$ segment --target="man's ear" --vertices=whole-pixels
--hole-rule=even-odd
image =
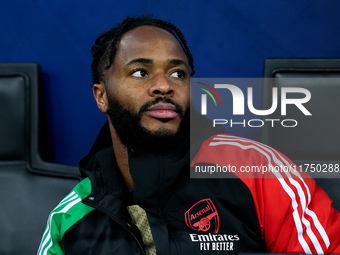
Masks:
[[[106,113],[108,109],[108,101],[106,93],[105,85],[101,83],[99,84],[95,84],[92,86],[94,98],[95,98],[98,108],[104,113]]]

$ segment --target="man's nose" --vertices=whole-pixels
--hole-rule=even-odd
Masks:
[[[155,96],[164,95],[171,96],[174,92],[174,88],[171,83],[168,79],[165,74],[158,74],[152,79],[152,83],[149,89],[149,92],[151,96]]]

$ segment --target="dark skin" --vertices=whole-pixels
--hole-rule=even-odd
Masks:
[[[105,74],[105,80],[98,84],[93,84],[93,93],[98,106],[102,112],[107,114],[108,106],[108,95],[115,98],[125,108],[134,112],[138,112],[141,106],[146,102],[151,101],[160,96],[167,96],[177,103],[182,106],[184,110],[188,109],[190,102],[190,72],[187,58],[181,46],[175,37],[165,30],[152,26],[140,26],[124,34],[118,44],[115,58],[113,64]],[[141,117],[141,125],[152,132],[177,133],[182,117],[175,110],[172,104],[164,103],[159,103],[146,110]],[[109,120],[111,135],[116,157],[117,163],[129,190],[133,191],[133,182],[129,169],[127,148],[120,140],[113,126]]]

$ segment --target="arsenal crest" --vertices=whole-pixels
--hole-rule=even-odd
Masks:
[[[207,231],[214,233],[218,233],[219,227],[219,216],[215,206],[214,205],[210,198],[201,200],[193,205],[187,212],[186,210],[185,217],[186,225],[192,229],[198,231],[208,232]]]

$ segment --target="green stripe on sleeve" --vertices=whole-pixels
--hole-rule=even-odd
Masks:
[[[61,244],[61,241],[66,231],[76,223],[92,211],[95,209],[82,203],[82,199],[89,195],[91,191],[91,184],[89,178],[86,178],[79,183],[57,206],[50,214],[47,223],[46,229],[43,235],[41,243],[38,251],[38,255],[42,255],[53,254],[60,255],[64,254],[63,248]]]

